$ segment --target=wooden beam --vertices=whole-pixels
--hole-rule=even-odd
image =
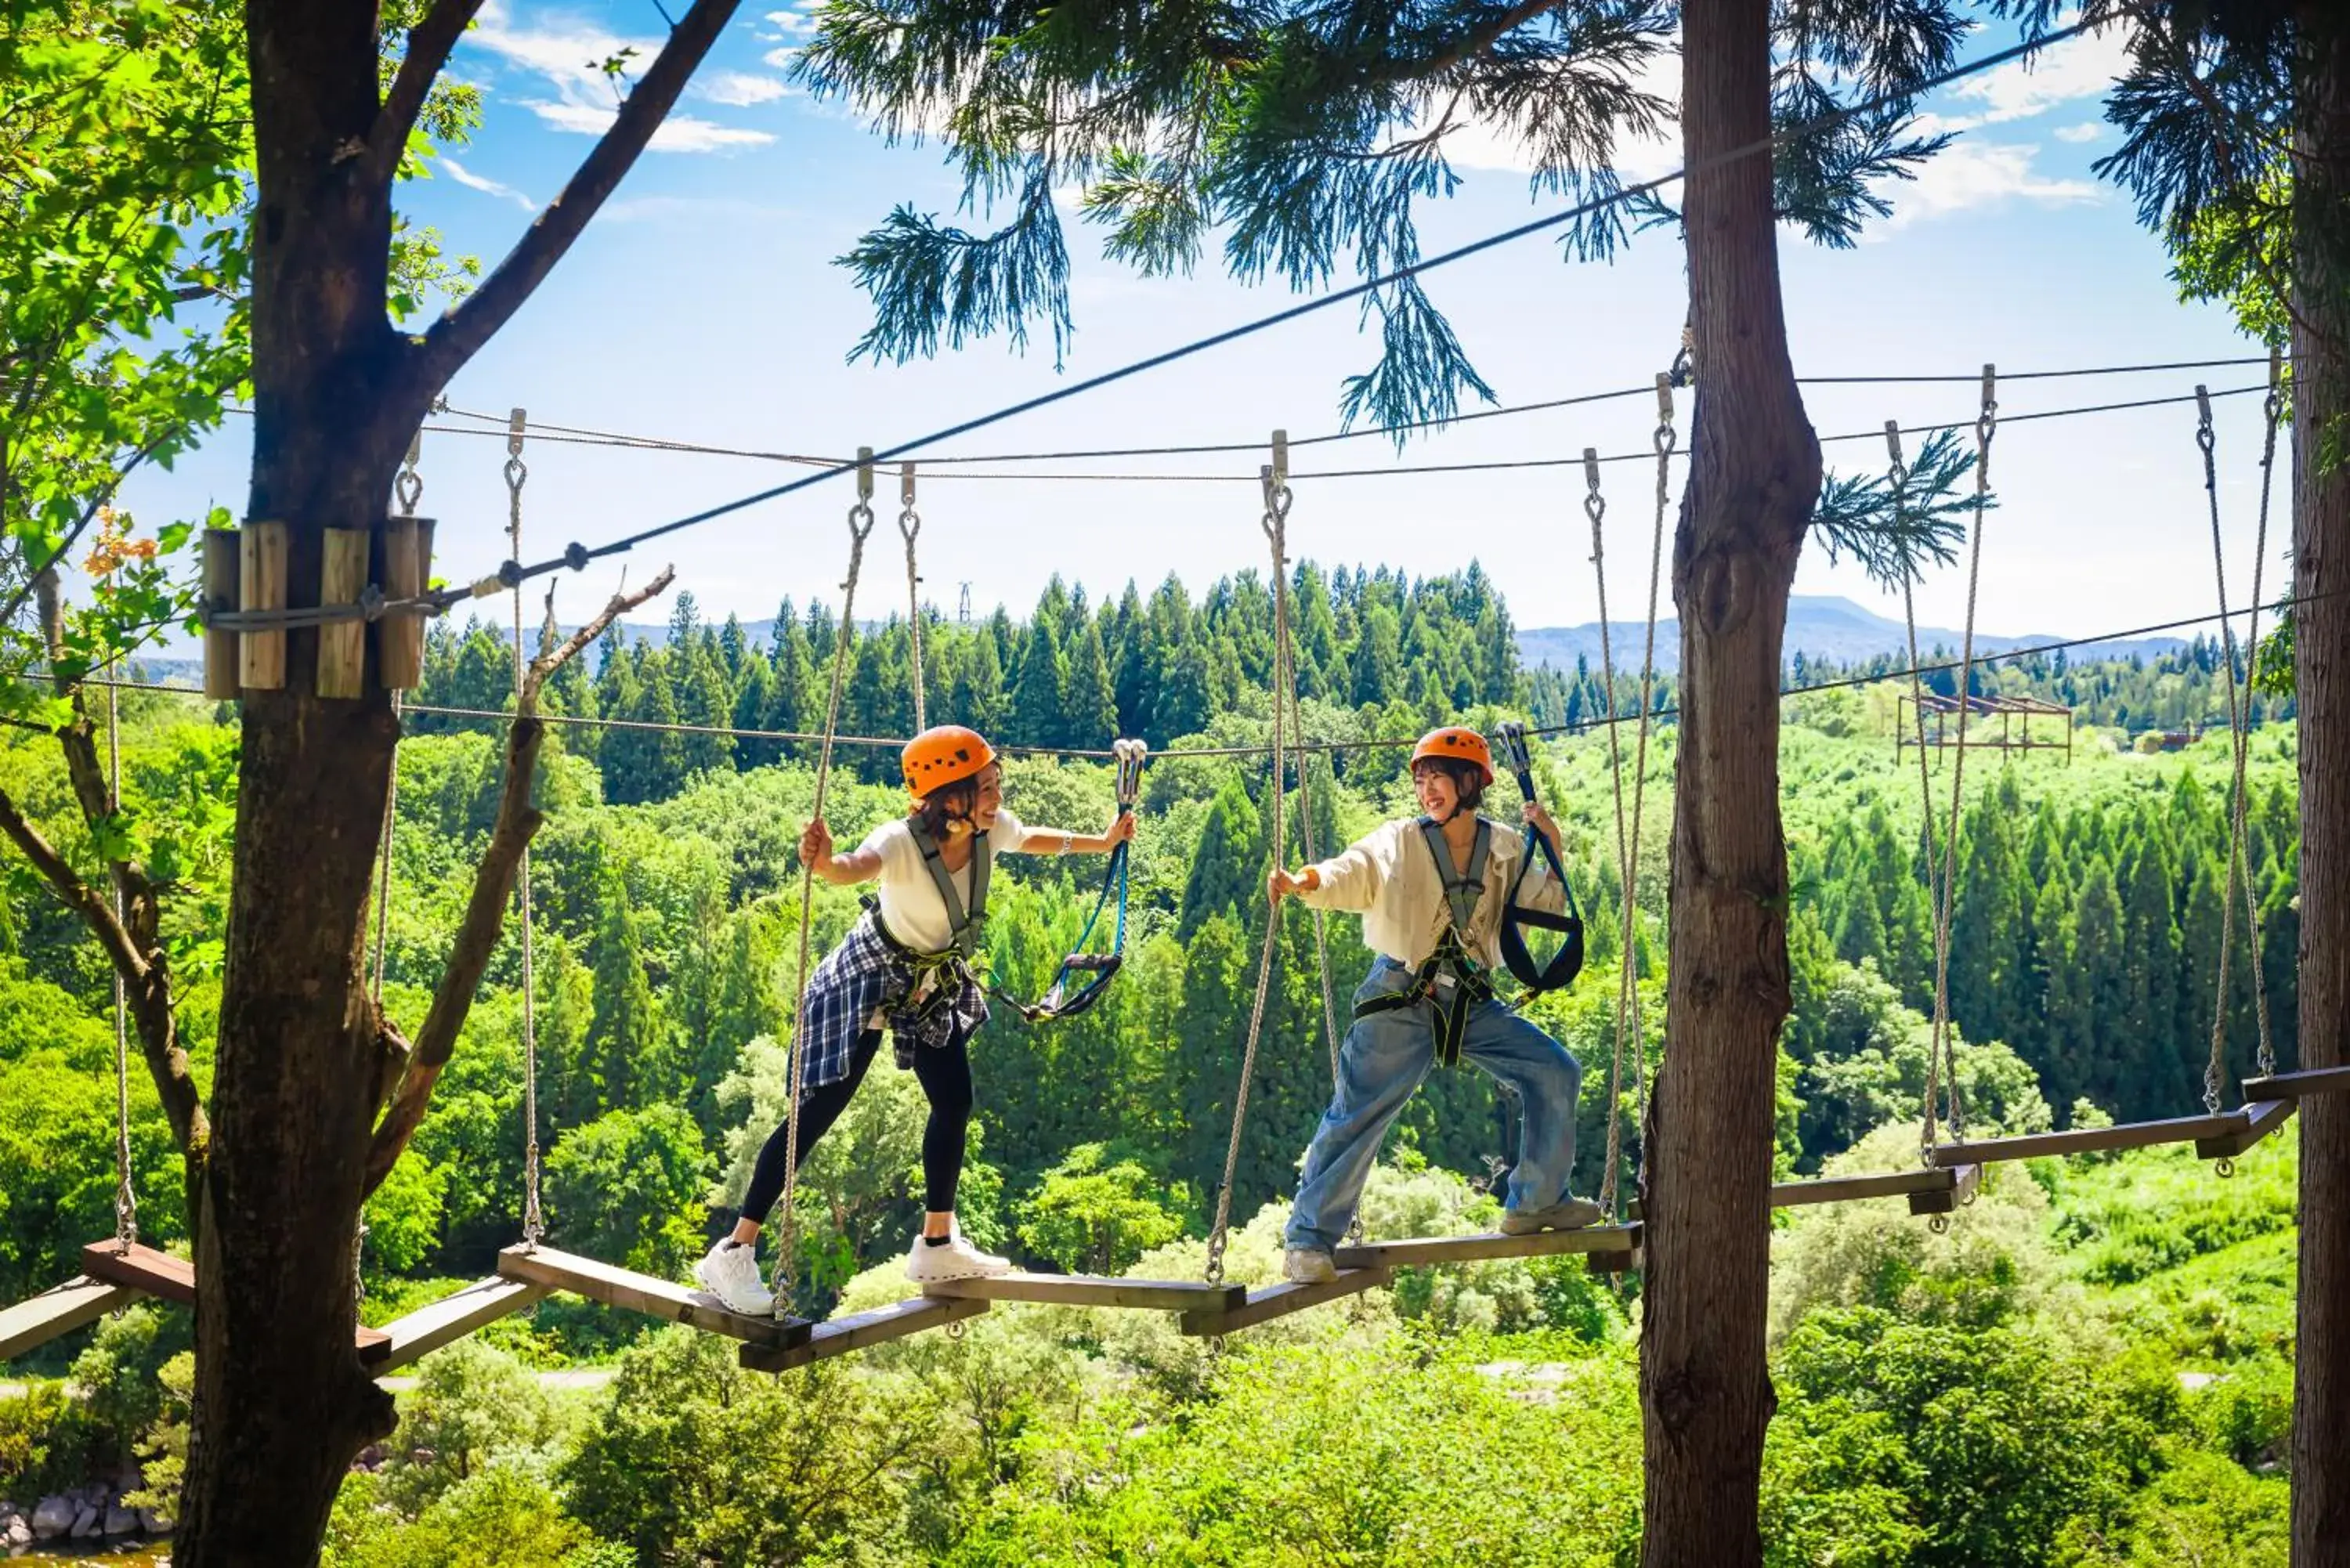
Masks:
[[[1951,1179],[1941,1187],[1912,1191],[1908,1198],[1909,1211],[1914,1216],[1953,1213],[1961,1204],[1971,1201],[1979,1189],[1982,1166],[1975,1164],[1947,1169],[1935,1168],[1931,1173]]]
[[[2236,1128],[2221,1136],[2198,1140],[2197,1153],[2204,1158],[2231,1158],[2248,1150],[2278,1128],[2293,1115],[2298,1104],[2292,1098],[2257,1100],[2244,1105],[2234,1114],[2241,1121]]]
[[[123,1251],[111,1240],[86,1245],[80,1259],[85,1274],[148,1295],[190,1306],[195,1304],[196,1286],[193,1263],[144,1245],[135,1244]]]
[[[1627,1228],[1631,1234],[1631,1244],[1624,1250],[1595,1251],[1586,1255],[1586,1269],[1592,1273],[1609,1274],[1640,1272],[1644,1266],[1644,1226],[1636,1222]]]
[[[495,1277],[478,1282],[383,1326],[390,1342],[387,1353],[376,1367],[380,1374],[405,1366],[494,1321],[525,1308],[551,1293],[547,1286]]]
[[[1939,1146],[1930,1156],[1937,1166],[1945,1168],[2050,1156],[2060,1156],[2185,1143],[2224,1137],[2242,1124],[2241,1113],[2226,1113],[1949,1144]]]
[[[1221,1312],[1239,1309],[1248,1293],[1243,1286],[1212,1285],[1198,1282],[1160,1282],[1076,1275],[1055,1275],[1014,1272],[1007,1274],[924,1283],[924,1294],[947,1298],[1035,1303],[1079,1306],[1185,1312]]]
[[[5,1361],[64,1335],[138,1298],[138,1293],[129,1287],[79,1275],[27,1300],[0,1311],[0,1361]]]
[[[807,1343],[813,1327],[805,1321],[742,1314],[729,1311],[712,1296],[669,1282],[547,1248],[516,1244],[500,1252],[496,1272],[505,1279],[546,1286],[623,1310],[772,1347],[787,1348]]]
[[[86,1245],[81,1259],[85,1274],[157,1298],[192,1307],[195,1302],[196,1283],[193,1263],[141,1244],[124,1250],[110,1240]],[[361,1363],[373,1365],[390,1353],[390,1338],[385,1332],[361,1325],[355,1329],[354,1345]]]
[[[1181,1334],[1195,1337],[1216,1337],[1391,1282],[1392,1271],[1384,1265],[1342,1269],[1331,1281],[1310,1283],[1285,1282],[1245,1293],[1243,1303],[1232,1309],[1221,1312],[1186,1312],[1179,1320]]]
[[[754,1371],[780,1372],[968,1319],[991,1310],[989,1302],[981,1299],[922,1296],[816,1325],[806,1343],[786,1349],[745,1344],[738,1353],[739,1365]]]
[[[1549,1231],[1522,1235],[1489,1233],[1453,1237],[1406,1240],[1336,1248],[1335,1257],[1338,1268],[1437,1266],[1494,1259],[1581,1253],[1610,1253],[1628,1251],[1637,1242],[1638,1226],[1596,1226],[1573,1231]]]
[[[2244,1080],[2242,1088],[2248,1102],[2296,1097],[2304,1094],[2350,1090],[2350,1064],[2291,1072]]]

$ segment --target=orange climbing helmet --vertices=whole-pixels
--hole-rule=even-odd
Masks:
[[[1462,726],[1444,726],[1429,732],[1415,745],[1410,761],[1415,764],[1423,760],[1440,759],[1469,763],[1476,766],[1483,784],[1491,786],[1496,778],[1490,747],[1485,738],[1475,730]]]
[[[901,763],[907,787],[918,799],[944,785],[976,775],[998,758],[989,742],[974,730],[958,725],[939,725],[926,730],[907,743],[901,754]]]

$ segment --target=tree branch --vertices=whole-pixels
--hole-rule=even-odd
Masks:
[[[369,133],[365,157],[367,176],[376,183],[388,182],[397,171],[409,137],[418,120],[434,82],[481,6],[484,0],[438,0],[410,33],[401,62]]]
[[[63,636],[61,595],[54,568],[41,574],[35,587],[44,642],[50,657],[52,687],[71,703],[75,719],[56,732],[72,788],[85,821],[94,832],[120,811],[111,785],[100,763],[80,684],[58,672]],[[160,929],[160,902],[155,888],[140,865],[109,856],[109,872],[120,897],[133,942],[140,949],[151,948]],[[127,984],[132,981],[129,971],[124,971]]]
[[[431,387],[442,387],[508,321],[557,263],[624,177],[674,105],[687,82],[736,11],[738,0],[696,0],[619,109],[614,121],[558,195],[539,215],[498,267],[465,299],[456,304],[426,333],[411,361],[411,372]]]
[[[371,1193],[385,1179],[423,1117],[437,1079],[452,1054],[480,981],[501,938],[520,861],[543,818],[530,800],[546,728],[537,717],[537,697],[546,679],[602,635],[613,621],[663,592],[674,579],[673,566],[666,568],[635,593],[616,593],[599,614],[558,648],[533,661],[525,679],[509,735],[502,793],[489,843],[477,867],[469,901],[423,1025],[407,1054],[407,1067],[373,1135],[367,1160],[364,1191]]]

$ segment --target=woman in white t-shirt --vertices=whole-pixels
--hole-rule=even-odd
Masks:
[[[952,1212],[973,1101],[967,1044],[990,1014],[971,961],[981,950],[989,875],[997,853],[1105,853],[1134,835],[1134,819],[1123,814],[1097,836],[1024,826],[1001,805],[1001,765],[993,748],[974,730],[939,725],[910,741],[900,760],[916,807],[908,816],[878,826],[851,854],[835,855],[828,826],[820,817],[806,826],[799,850],[815,875],[836,886],[879,880],[878,898],[810,978],[795,1048],[806,1050],[796,1154],[801,1162],[847,1106],[876,1054],[884,1029],[891,1034],[899,1064],[916,1073],[931,1106],[922,1145],[927,1214],[907,1263],[908,1277],[919,1282],[1004,1272],[1008,1261],[979,1251],[961,1235]],[[778,1310],[754,1260],[756,1237],[784,1187],[793,1138],[787,1122],[776,1128],[761,1151],[735,1226],[697,1265],[696,1278],[733,1310],[752,1314]]]

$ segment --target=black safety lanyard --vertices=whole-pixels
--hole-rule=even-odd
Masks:
[[[1529,823],[1525,827],[1518,867],[1503,904],[1498,940],[1505,965],[1531,996],[1566,986],[1577,976],[1585,959],[1585,932],[1570,883],[1548,838]],[[1505,722],[1498,731],[1505,758],[1527,803],[1536,798],[1523,725]],[[1565,910],[1558,914],[1529,907],[1520,901],[1520,892],[1538,857],[1564,892]],[[1546,962],[1535,959],[1524,937],[1528,927],[1560,934],[1562,943]]]

